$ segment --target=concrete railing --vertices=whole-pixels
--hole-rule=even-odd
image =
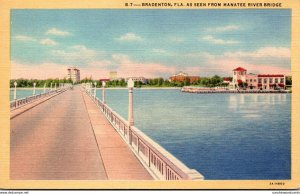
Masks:
[[[104,114],[108,120],[127,144],[148,171],[155,179],[160,180],[203,180],[204,178],[199,172],[194,169],[190,169],[170,153],[137,128],[133,126],[129,126],[128,121],[123,118],[117,113],[111,109],[108,105],[104,104],[96,97],[94,97],[92,93],[87,90],[84,91],[89,95]]]
[[[52,95],[56,93],[59,93],[67,90],[70,87],[65,87],[67,88],[62,88],[54,90],[51,90],[45,93],[43,93],[35,95],[29,96],[22,98],[10,101],[10,110],[13,110],[23,106],[36,100],[39,99]]]

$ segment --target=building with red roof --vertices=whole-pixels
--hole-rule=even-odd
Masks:
[[[188,79],[190,83],[194,83],[198,81],[199,79],[200,81],[200,77],[198,76],[190,76],[186,73],[182,72],[178,72],[180,73],[174,75],[169,78],[170,81],[173,82],[183,82],[187,79]]]
[[[233,78],[229,85],[230,89],[241,89],[243,88],[248,89],[265,90],[284,89],[285,87],[285,75],[281,74],[255,74],[251,73],[247,74],[247,70],[241,67],[237,67],[239,68],[233,69]]]

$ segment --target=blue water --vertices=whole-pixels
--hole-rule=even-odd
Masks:
[[[134,109],[135,125],[141,130],[182,161],[189,167],[196,169],[204,175],[206,179],[291,179],[290,131],[291,125],[291,94],[197,94],[183,93],[178,90],[144,90],[136,89],[134,92]],[[106,98],[107,104],[125,118],[127,118],[128,98],[127,90],[106,90],[107,97]],[[99,90],[96,95],[101,99],[101,90]]]
[[[33,94],[33,89],[22,89],[18,88],[17,91],[17,99],[23,98],[25,97],[32,96]],[[14,96],[14,89],[10,89],[10,101],[13,100]],[[36,89],[36,95],[39,94],[43,93],[45,91],[42,89]]]

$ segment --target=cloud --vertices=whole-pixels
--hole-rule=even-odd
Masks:
[[[122,41],[142,41],[143,39],[142,37],[136,34],[132,33],[129,33],[125,34],[121,36],[118,38],[117,39],[117,40]]]
[[[252,52],[228,52],[224,53],[225,56],[229,57],[233,57],[246,58],[244,57],[250,58],[248,57],[257,58],[271,57],[278,58],[290,58],[290,49],[285,47],[264,47]]]
[[[67,31],[63,31],[56,28],[52,28],[50,29],[45,33],[48,35],[64,36],[72,35],[71,34],[71,33]]]
[[[40,44],[45,45],[54,46],[58,44],[58,43],[53,40],[46,38],[47,39],[42,39],[40,40]]]
[[[58,57],[63,61],[61,62],[65,61],[69,63],[73,63],[78,64],[82,63],[83,64],[91,62],[96,60],[101,54],[101,52],[91,49],[90,49],[83,45],[76,45],[69,47],[64,50],[52,50],[51,53],[53,56]]]
[[[23,35],[16,35],[15,38],[16,40],[23,41],[36,41],[36,39],[32,37]]]
[[[211,43],[220,45],[233,44],[237,44],[240,42],[238,41],[232,40],[228,40],[218,39],[212,36],[212,35],[209,35],[205,36],[201,39]]]
[[[159,63],[155,63],[149,62],[143,63],[135,61],[129,58],[129,56],[122,54],[113,54],[112,57],[112,63],[114,63],[118,64],[117,68],[118,76],[124,77],[137,76],[143,76],[148,78],[155,77],[170,75],[174,74],[176,72],[176,68],[165,65]]]
[[[234,25],[226,25],[228,26],[224,26],[212,28],[208,28],[205,30],[209,31],[218,32],[223,32],[232,31],[239,30],[240,28],[240,26]]]
[[[65,64],[47,63],[36,64],[22,63],[16,61],[12,61],[11,64],[11,79],[25,78],[30,79],[38,79],[59,78],[63,78],[68,75],[67,74],[67,68],[70,66]]]
[[[220,54],[213,54],[205,52],[195,53],[189,53],[185,55],[188,61],[198,61],[198,65],[204,70],[200,72],[201,75],[210,76],[216,74],[227,76],[231,76],[231,70],[239,66],[246,68],[250,72],[255,73],[284,74],[289,75],[291,74],[290,57],[290,49],[285,47],[263,47],[253,51],[243,51],[227,52]]]

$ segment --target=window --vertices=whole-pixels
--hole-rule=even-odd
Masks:
[[[234,75],[236,75],[236,72],[234,72]]]
[[[280,78],[280,83],[284,83],[284,78]]]
[[[250,82],[252,82],[252,79],[250,79]]]
[[[273,83],[273,78],[270,78],[269,81],[269,83]]]
[[[264,79],[264,84],[268,83],[267,82],[267,79],[265,77]]]
[[[253,82],[256,82],[256,79],[254,79]]]
[[[275,78],[275,83],[278,83],[278,78]]]
[[[262,84],[260,83],[262,83],[262,79],[260,77],[258,80],[258,83]]]

